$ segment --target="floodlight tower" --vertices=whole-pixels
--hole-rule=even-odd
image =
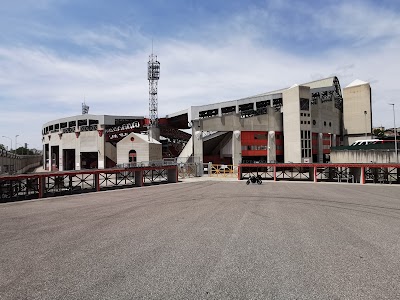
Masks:
[[[156,139],[159,139],[159,136],[156,134],[158,126],[158,96],[157,92],[158,88],[158,82],[160,75],[160,63],[157,59],[157,56],[152,53],[149,57],[148,66],[149,93],[149,115],[150,119],[149,130],[149,134]]]

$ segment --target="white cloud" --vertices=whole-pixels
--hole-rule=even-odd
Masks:
[[[234,17],[224,23],[211,24],[203,30],[211,34],[208,43],[205,39],[200,42],[171,39],[157,39],[156,53],[161,63],[161,77],[159,83],[159,116],[187,108],[192,105],[198,105],[241,98],[337,74],[343,88],[356,78],[371,82],[373,95],[374,125],[392,126],[390,108],[385,102],[396,102],[392,95],[399,95],[398,80],[400,41],[395,38],[398,29],[387,30],[396,15],[392,12],[378,10],[379,18],[376,22],[378,27],[371,36],[375,39],[386,38],[379,47],[372,50],[347,47],[337,48],[332,44],[332,51],[324,51],[321,55],[305,56],[288,51],[279,50],[274,44],[260,44],[259,40],[265,29],[253,26],[254,10],[250,10],[248,14]],[[66,55],[44,47],[12,47],[0,46],[0,105],[8,110],[0,110],[0,135],[14,136],[18,134],[32,146],[41,147],[41,126],[51,120],[80,113],[80,106],[84,96],[92,114],[148,115],[148,98],[147,63],[151,42],[137,30],[110,26],[101,28],[97,31],[87,30],[77,37],[75,29],[65,35],[72,41],[86,47],[97,47],[102,50],[95,55]],[[319,25],[339,36],[341,29],[346,36],[355,37],[358,30],[374,27],[356,16],[349,24],[352,28],[348,29],[343,25],[337,26],[323,18],[315,18]],[[358,10],[370,16],[371,8],[358,6]],[[338,7],[339,13],[349,9],[345,3]],[[269,17],[260,11],[256,17]],[[340,23],[346,20],[337,13]],[[115,48],[112,52],[107,50],[108,46]],[[131,42],[133,36],[137,37],[136,42]],[[209,30],[214,27],[219,29],[214,32]],[[239,26],[247,21],[248,26]],[[238,26],[230,26],[237,21]],[[368,21],[373,24],[375,18]]]

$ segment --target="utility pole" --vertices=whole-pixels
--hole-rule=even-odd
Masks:
[[[364,111],[365,119],[365,136],[367,139],[367,130],[368,132],[367,127],[367,111]]]
[[[397,131],[395,117],[395,104],[393,103],[389,103],[389,105],[392,105],[393,111],[394,127],[395,144],[395,155],[396,163],[398,163],[398,157],[397,140]]]
[[[11,174],[11,160],[12,160],[11,156],[12,144],[12,140],[11,138],[6,136],[1,136],[10,140],[10,146],[11,144],[9,156],[10,158],[9,160],[8,173]]]

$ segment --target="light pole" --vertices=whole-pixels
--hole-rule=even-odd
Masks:
[[[398,159],[397,142],[397,131],[395,117],[395,104],[393,103],[389,103],[389,105],[392,105],[393,111],[394,127],[395,144],[395,153],[396,163],[398,163]]]
[[[10,155],[9,166],[8,173],[11,174],[11,162],[12,158],[11,157],[11,153],[8,155]],[[3,136],[1,137],[6,138],[10,140],[11,147],[10,148],[10,153],[12,149],[12,140],[11,138],[6,136]]]
[[[16,154],[17,146],[17,137],[20,135],[15,135],[15,146],[16,150],[15,148],[15,152]]]
[[[12,149],[12,139],[11,138],[6,136],[1,136],[4,138],[6,138],[10,140],[11,145],[10,152]]]
[[[367,111],[364,111],[365,121],[365,136],[367,139]]]

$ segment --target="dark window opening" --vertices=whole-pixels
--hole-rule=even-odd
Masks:
[[[264,100],[266,101],[262,101],[256,102],[256,108],[262,108],[270,106],[270,100]]]
[[[213,109],[211,110],[203,111],[199,112],[199,117],[202,118],[211,117],[217,115],[218,115],[218,109]]]
[[[93,120],[89,119],[89,126],[92,125],[99,124],[99,121],[97,120]]]
[[[247,103],[249,104],[245,104],[239,105],[239,111],[243,111],[252,110],[254,109],[254,104],[252,103]]]
[[[301,98],[300,99],[300,110],[304,111],[308,111],[310,107],[310,104],[309,99]]]
[[[235,106],[231,106],[229,107],[223,107],[221,110],[222,114],[224,114],[234,112],[236,111],[236,107]]]
[[[87,119],[83,120],[78,120],[78,126],[83,126],[87,125]]]

